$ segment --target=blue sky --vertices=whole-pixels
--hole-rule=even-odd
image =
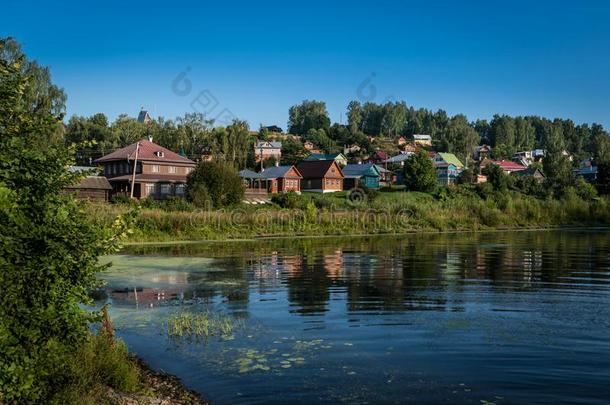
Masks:
[[[350,100],[383,102],[388,99],[403,100],[412,106],[446,110],[450,114],[465,113],[470,119],[489,118],[495,113],[524,114],[571,118],[577,122],[599,122],[610,128],[610,2],[600,1],[370,1],[257,2],[253,1],[176,1],[163,3],[151,1],[77,1],[45,2],[4,0],[0,17],[0,36],[12,36],[22,43],[27,54],[52,69],[53,79],[68,92],[68,114],[88,115],[103,111],[113,120],[120,112],[135,116],[142,105],[155,116],[173,117],[195,110],[208,113],[209,117],[233,115],[247,120],[252,127],[275,124],[286,127],[288,107],[305,99],[325,100],[333,121],[345,120],[345,109]],[[177,77],[184,72],[191,86],[189,91]]]

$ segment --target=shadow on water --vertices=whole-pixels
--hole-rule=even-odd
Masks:
[[[114,320],[131,349],[155,366],[181,376],[186,383],[217,402],[348,402],[352,403],[417,401],[422,402],[447,401],[473,403],[602,401],[610,396],[607,380],[610,369],[610,234],[606,231],[547,231],[378,237],[264,240],[256,242],[129,246],[122,254],[107,258],[115,264],[105,277]],[[240,319],[244,326],[229,338],[180,342],[166,336],[167,318],[181,311],[201,312],[210,310]]]

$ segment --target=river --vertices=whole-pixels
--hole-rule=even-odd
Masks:
[[[130,349],[153,367],[176,375],[214,404],[239,403],[466,403],[608,403],[610,399],[610,233],[605,229],[548,231],[439,234],[381,237],[290,239],[245,242],[131,246],[109,259],[115,265],[103,275],[117,333]],[[202,337],[169,337],[168,318],[184,312],[221,314],[237,325],[230,335]]]

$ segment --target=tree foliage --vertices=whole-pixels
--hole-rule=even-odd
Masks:
[[[206,208],[220,208],[238,204],[243,200],[244,192],[244,188],[242,181],[234,167],[226,162],[216,161],[209,162],[200,162],[193,172],[192,171],[187,180],[186,191],[187,198],[194,204],[199,207]]]
[[[78,180],[76,176],[67,172],[66,167],[73,163],[75,148],[47,141],[55,134],[60,123],[55,116],[57,104],[48,101],[32,104],[32,86],[39,86],[39,78],[31,69],[23,68],[30,63],[23,56],[7,58],[5,50],[11,41],[0,40],[0,224],[0,332],[0,401],[27,403],[45,402],[65,383],[61,365],[66,355],[82,344],[88,333],[88,323],[96,318],[80,304],[91,302],[87,293],[98,284],[95,274],[104,268],[98,264],[99,256],[111,250],[126,231],[127,221],[123,218],[116,219],[115,230],[104,231],[93,225],[73,197],[61,193],[64,187]]]
[[[290,107],[289,112],[289,118],[288,125],[290,133],[298,135],[306,135],[311,129],[318,130],[323,130],[327,132],[330,126],[330,119],[326,107],[326,103],[324,102],[312,100],[304,100],[301,104]]]
[[[431,192],[436,186],[437,182],[435,169],[431,160],[426,151],[420,150],[408,159],[404,167],[404,183],[407,189],[412,191]]]

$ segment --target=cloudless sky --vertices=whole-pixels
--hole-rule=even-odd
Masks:
[[[193,111],[207,112],[210,118],[232,115],[247,120],[255,130],[260,124],[286,126],[289,107],[305,99],[325,100],[332,120],[345,122],[345,109],[350,100],[370,101],[403,100],[410,105],[466,114],[469,119],[489,118],[496,113],[571,118],[577,122],[599,122],[610,128],[610,1],[465,1],[274,1],[74,1],[47,2],[3,0],[0,10],[0,36],[12,36],[22,43],[27,55],[50,67],[54,82],[64,88],[68,96],[67,114],[90,115],[101,111],[113,119],[122,112],[135,117],[142,105],[156,117],[172,118]]]

